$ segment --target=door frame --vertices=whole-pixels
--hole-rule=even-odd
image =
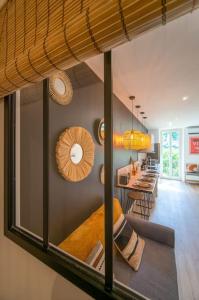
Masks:
[[[183,154],[183,132],[182,128],[164,128],[166,129],[162,129],[159,131],[160,147],[160,168],[161,178],[169,179],[174,180],[182,180],[183,174],[182,168],[183,158],[182,152]],[[178,131],[179,133],[180,138],[179,143],[179,176],[177,177],[172,176],[172,164],[171,147],[171,133],[174,131]],[[169,160],[170,167],[170,171],[169,169],[170,176],[163,176],[162,169],[163,162],[162,157],[162,132],[166,132],[164,131],[169,132],[170,148],[170,162]]]

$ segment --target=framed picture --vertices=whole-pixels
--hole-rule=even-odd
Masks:
[[[190,137],[189,141],[190,145],[190,154],[199,154],[199,136],[194,136],[196,137]]]

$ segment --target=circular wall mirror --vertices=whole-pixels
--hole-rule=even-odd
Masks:
[[[98,139],[100,144],[102,145],[104,144],[105,134],[105,126],[104,119],[101,119],[98,126]]]
[[[101,124],[100,131],[100,135],[103,140],[104,140],[105,136],[105,125],[103,121]]]
[[[70,155],[71,161],[75,164],[79,164],[82,159],[83,155],[83,150],[81,146],[82,145],[80,145],[76,143],[77,144],[73,144],[72,148],[71,146]]]
[[[102,165],[100,171],[100,180],[102,184],[105,184],[105,179],[104,174],[105,176],[104,171],[104,165]]]
[[[58,169],[61,174],[65,180],[73,182],[77,182],[82,180],[88,176],[92,169],[94,162],[94,152],[95,148],[93,140],[89,132],[85,129],[81,127],[72,127],[65,130],[60,136],[56,146],[56,158]]]
[[[61,105],[66,105],[70,103],[72,99],[73,93],[72,85],[70,80],[69,78],[64,71],[62,72],[57,72],[52,75],[49,79],[49,91],[52,98],[55,102]]]
[[[54,85],[55,88],[58,94],[59,93],[60,95],[64,95],[66,91],[66,87],[64,81],[59,78],[55,78]]]

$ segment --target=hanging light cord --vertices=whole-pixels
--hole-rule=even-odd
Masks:
[[[132,102],[132,131],[133,129],[133,117],[134,119],[133,110],[133,99]]]
[[[137,111],[137,115],[138,127],[138,131],[142,132],[142,124],[139,118],[139,109],[142,107],[139,105],[136,106]]]
[[[141,122],[139,122],[139,116],[138,118],[139,108],[137,108],[137,115],[138,127],[138,131],[140,126],[140,131],[142,131],[141,124]],[[140,123],[140,124],[139,125],[139,123]]]
[[[134,117],[133,110],[134,110],[133,103],[134,99],[131,99],[132,103],[132,132],[134,129],[133,130],[134,121],[134,119],[133,121]],[[133,147],[131,147],[132,151],[132,164],[133,162],[133,154],[134,150],[133,152]],[[130,137],[131,139],[131,136]]]

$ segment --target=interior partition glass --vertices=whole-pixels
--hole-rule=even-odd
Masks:
[[[42,82],[35,85],[16,92],[16,102],[16,218],[15,216],[16,226],[39,238],[43,237],[43,85]]]
[[[144,242],[138,232],[134,231],[133,221],[144,217],[141,215],[143,202],[137,201],[144,198],[143,194],[133,189],[142,177],[141,168],[147,157],[146,151],[140,152],[141,148],[142,137],[147,133],[147,129],[144,125],[144,121],[140,113],[144,109],[140,107],[141,103],[139,97],[137,97],[136,91],[133,87],[133,81],[131,89],[126,87],[123,77],[125,73],[125,64],[129,64],[132,62],[123,60],[120,49],[119,48],[112,51],[113,61],[112,69],[113,73],[113,161],[114,183],[114,198],[113,207],[114,215],[113,230],[114,252],[114,281],[121,283],[134,291],[148,296],[144,291],[142,283],[137,280],[141,271],[142,265],[142,255],[144,246]],[[122,60],[122,64],[118,63]]]
[[[128,177],[132,175],[132,164],[136,163],[138,167],[138,152],[133,149],[126,149],[123,144],[123,135],[126,131],[139,128],[146,129],[113,92],[111,96],[110,66],[104,70],[104,57],[101,56],[61,72],[55,73],[47,80],[17,92],[16,103],[16,193],[16,226],[41,240],[43,235],[47,253],[56,254],[60,252],[67,263],[68,255],[101,274],[97,278],[100,283],[105,283],[105,289],[112,287],[112,278],[117,282],[116,286],[121,283],[131,289],[137,289],[131,282],[126,264],[130,267],[130,272],[134,272],[126,260],[126,263],[115,240],[119,237],[118,231],[126,218],[134,210],[133,201],[129,201],[128,192],[119,186],[118,170],[124,167],[129,168],[127,173],[125,169],[120,174]],[[108,112],[113,114],[113,154],[104,149],[105,140],[107,136],[109,150],[111,145],[110,125],[108,113],[104,113],[104,99],[109,100]],[[113,179],[109,178],[109,185],[104,186],[105,180],[104,161],[105,151],[111,160],[113,155]],[[113,207],[113,234],[105,222],[105,214],[112,219],[111,202]],[[112,250],[111,244],[114,239],[114,246],[113,251],[105,262],[106,249]],[[114,195],[107,199],[107,191],[113,183]],[[106,158],[107,165],[112,169],[112,163]],[[108,208],[105,213],[105,192]],[[106,226],[106,243],[108,239],[109,248],[105,242],[105,224]],[[109,54],[106,61],[110,63],[111,56]],[[49,139],[44,138],[45,129]],[[112,273],[112,260],[113,255],[114,270]],[[111,97],[113,102],[113,113],[111,107]],[[104,84],[103,78],[109,81]],[[129,234],[133,233],[130,226]],[[104,117],[108,121],[105,125]],[[48,101],[49,106],[43,102]],[[97,275],[87,269],[93,275]],[[112,221],[108,225],[112,225]]]
[[[104,132],[105,128],[104,123],[104,90],[103,75],[99,77],[89,64],[82,63],[49,78],[49,239],[50,245],[63,253],[66,253],[94,268],[96,270],[104,274],[104,190]],[[103,68],[103,54],[100,58],[100,68]]]

